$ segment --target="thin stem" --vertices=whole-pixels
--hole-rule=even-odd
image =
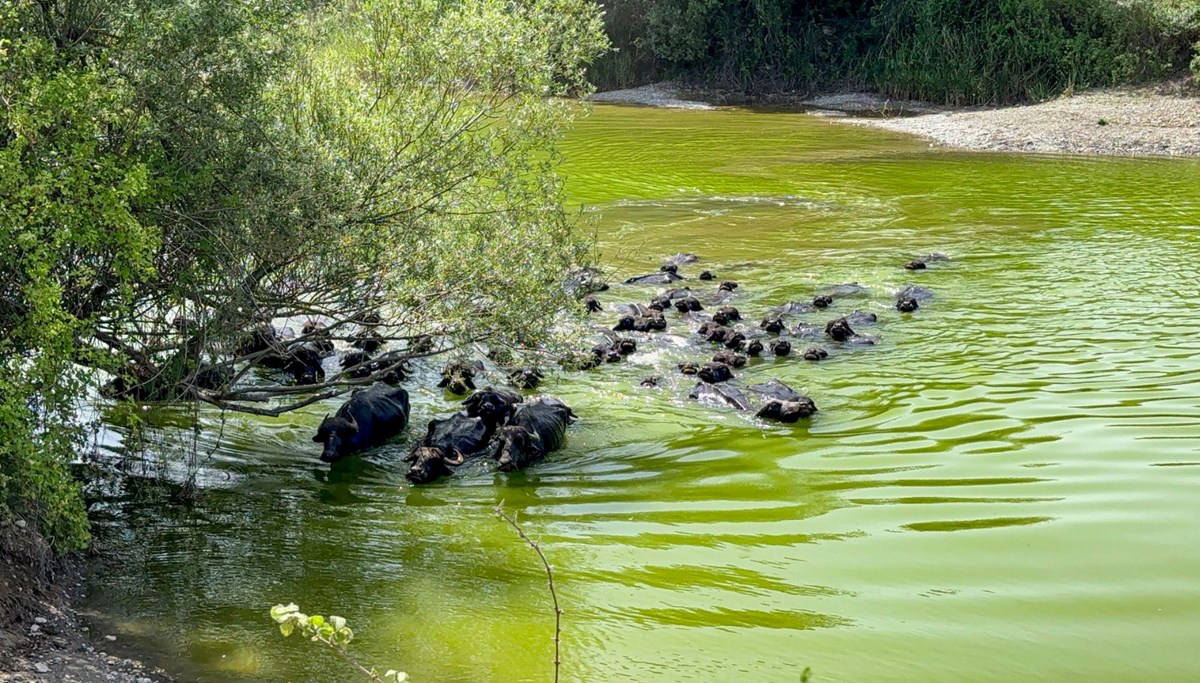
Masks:
[[[515,530],[519,537],[536,552],[546,572],[549,591],[553,601],[555,617],[555,625],[554,644],[555,648],[554,661],[554,683],[558,683],[560,670],[561,619],[563,612],[559,605],[551,567],[539,544],[528,537],[522,528],[516,521],[515,516],[511,516],[505,512],[502,501],[495,509],[495,513]]]

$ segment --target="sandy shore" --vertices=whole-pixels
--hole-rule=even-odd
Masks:
[[[835,117],[842,122],[922,136],[949,148],[985,151],[1131,156],[1200,156],[1200,91],[1178,82],[1137,88],[1128,87],[1091,91],[1031,105],[985,108],[951,108],[919,102],[890,100],[872,93],[840,93],[794,100],[790,103],[818,116]],[[663,83],[636,89],[601,93],[593,101],[663,106],[709,107],[675,84]]]

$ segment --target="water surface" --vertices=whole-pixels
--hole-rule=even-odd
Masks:
[[[524,474],[499,475],[480,467],[439,485],[412,488],[401,477],[402,443],[330,471],[309,439],[326,405],[273,421],[238,418],[199,437],[215,451],[202,476],[208,493],[194,508],[164,507],[154,497],[127,495],[98,505],[112,553],[91,587],[90,610],[100,629],[157,652],[189,681],[356,680],[339,661],[296,639],[284,641],[265,616],[272,603],[295,601],[310,612],[342,614],[360,634],[355,647],[365,661],[406,670],[416,682],[550,681],[552,610],[536,559],[490,511],[501,500],[542,543],[555,568],[564,609],[565,681],[797,681],[806,665],[823,681],[1193,681],[1200,675],[1194,635],[1200,632],[1200,433],[1200,162],[948,153],[915,139],[801,115],[740,110],[688,111],[598,106],[568,139],[566,173],[572,196],[596,216],[603,261],[621,276],[654,269],[664,255],[691,250],[722,278],[742,283],[733,303],[756,320],[769,305],[810,298],[825,285],[857,281],[870,293],[837,301],[833,312],[876,311],[876,348],[835,351],[827,362],[763,360],[738,373],[740,385],[778,377],[811,395],[822,411],[809,422],[783,427],[691,403],[674,363],[700,357],[672,312],[673,335],[646,339],[627,364],[553,378],[545,386],[583,416],[564,451]],[[891,310],[893,292],[912,282],[934,289],[936,297],[911,317]],[[453,409],[426,385],[413,388],[417,423]],[[905,260],[934,250],[954,258],[920,274],[899,268]],[[617,287],[601,296],[606,303],[646,300],[654,288]],[[662,391],[635,387],[646,374],[668,378]],[[794,317],[824,323],[833,313]]]

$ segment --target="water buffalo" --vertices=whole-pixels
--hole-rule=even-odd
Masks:
[[[697,375],[701,368],[701,364],[694,361],[686,361],[678,364],[678,368],[683,375]]]
[[[516,392],[502,388],[488,387],[474,393],[462,403],[468,416],[481,418],[487,428],[486,438],[490,439],[494,432],[509,421],[519,405],[524,402],[524,398]]]
[[[376,384],[371,387],[354,391],[350,398],[332,415],[326,415],[312,441],[325,444],[320,460],[331,463],[358,451],[380,445],[400,433],[407,425],[410,409],[408,393],[402,388],[395,388],[382,384]]]
[[[722,316],[729,321],[740,321],[742,317],[739,310],[733,306],[723,306],[718,308],[716,314]]]
[[[745,334],[736,331],[732,334],[727,336],[723,344],[726,349],[733,350],[740,348],[742,344],[746,339]]]
[[[711,271],[705,270],[699,274],[698,279],[708,281],[715,279],[714,275]]]
[[[718,325],[713,327],[709,327],[705,336],[706,341],[714,343],[725,344],[730,340],[741,334],[735,330],[728,327]],[[744,335],[741,337],[744,339]]]
[[[690,253],[677,253],[669,258],[665,263],[677,266],[682,265],[686,265],[698,262],[699,258],[696,254]]]
[[[574,296],[584,295],[589,293],[608,290],[609,286],[604,280],[601,272],[593,268],[583,267],[568,274],[563,284],[565,291]]]
[[[543,374],[538,368],[523,367],[513,369],[508,372],[508,377],[511,383],[519,389],[530,390],[536,388],[544,378]]]
[[[770,348],[772,353],[778,357],[788,356],[793,349],[789,341],[780,339],[772,343]]]
[[[673,304],[676,310],[681,313],[696,312],[703,310],[703,307],[699,301],[699,300],[689,295],[688,297],[680,298],[673,301]]]
[[[311,319],[306,321],[302,328],[302,335],[312,344],[314,349],[325,357],[334,355],[336,351],[327,326],[324,323]]]
[[[723,363],[731,367],[736,368],[744,366],[747,361],[747,357],[740,355],[733,351],[726,349],[717,352],[712,358],[713,362]]]
[[[790,334],[796,337],[805,339],[818,340],[825,338],[824,332],[824,328],[816,324],[805,322],[801,322],[790,330]]]
[[[340,360],[341,366],[348,376],[359,379],[368,377],[383,372],[379,379],[388,385],[394,385],[406,379],[412,371],[405,362],[395,359],[372,360],[369,354],[364,351],[352,351],[344,354]]]
[[[713,384],[728,381],[734,377],[732,370],[729,365],[719,362],[709,362],[700,366],[696,375],[705,382]]]
[[[824,309],[833,304],[833,300],[832,297],[828,295],[816,295],[812,301],[812,306],[819,309]]]
[[[727,384],[711,384],[702,382],[697,384],[689,394],[688,398],[712,405],[723,407],[730,407],[740,410],[748,410],[751,406],[743,393],[735,387]]]
[[[545,397],[519,407],[509,424],[501,429],[497,438],[498,445],[495,455],[498,469],[507,472],[522,469],[545,458],[548,454],[561,448],[564,441],[567,427],[577,417],[568,406],[555,398]]]
[[[322,364],[324,357],[323,351],[316,343],[310,342],[290,343],[282,348],[276,347],[265,355],[259,361],[263,366],[283,371],[291,375],[295,384],[300,385],[310,385],[322,382],[325,378],[325,371]]]
[[[638,386],[642,388],[658,388],[661,378],[657,376],[649,376],[644,378],[640,381]]]
[[[785,330],[786,326],[782,318],[778,317],[769,317],[763,319],[760,323],[760,328],[771,334],[778,334]]]
[[[773,379],[765,383],[755,384],[748,387],[749,390],[776,400],[783,401],[794,401],[802,398],[802,395],[786,384],[777,379]]]
[[[809,302],[789,302],[771,309],[771,313],[777,316],[790,315],[805,314],[813,312],[816,308]]]
[[[909,285],[896,293],[896,299],[911,298],[920,301],[925,301],[933,298],[934,294],[933,291],[927,288],[915,285]]]
[[[424,334],[420,334],[415,336],[408,341],[408,350],[411,355],[425,355],[431,353],[435,348],[435,342],[432,336]]]
[[[594,294],[588,294],[581,300],[587,313],[600,312],[604,309]]]
[[[488,428],[481,418],[456,413],[450,418],[430,421],[426,434],[422,440],[404,460],[411,464],[405,475],[410,482],[422,484],[453,473],[450,468],[462,465],[467,457],[481,453],[487,446]]]
[[[757,418],[789,423],[793,423],[802,418],[807,418],[817,412],[817,408],[812,400],[805,396],[793,401],[770,400],[756,414]]]
[[[622,316],[617,323],[612,329],[615,331],[632,331],[641,332],[662,331],[666,329],[666,319],[659,317],[644,317]]]
[[[618,362],[623,358],[618,350],[614,348],[611,343],[601,343],[592,347],[592,354],[597,364],[602,363],[609,363]]]
[[[850,326],[845,318],[838,318],[827,322],[825,329],[825,334],[831,339],[838,342],[844,342],[855,336],[855,332]]]
[[[866,287],[856,282],[851,282],[842,284],[827,286],[822,289],[823,293],[832,297],[841,297],[864,296],[869,294],[870,290]]]
[[[441,379],[438,386],[453,394],[462,395],[475,390],[474,377],[484,369],[482,363],[478,361],[470,363],[463,360],[455,360],[446,364],[441,371]]]
[[[760,340],[754,339],[749,339],[747,340],[743,340],[741,350],[749,356],[758,356],[764,351],[764,345]]]
[[[928,267],[924,261],[913,259],[904,264],[904,268],[908,270],[923,270]]]
[[[351,337],[349,341],[352,347],[360,349],[369,353],[374,353],[384,346],[386,342],[380,334],[373,330],[363,330]]]
[[[818,361],[826,359],[828,356],[828,352],[821,348],[817,347],[812,347],[805,350],[803,354],[803,358],[808,361]]]
[[[732,292],[739,287],[738,283],[731,281],[724,281],[719,284],[718,291]]]
[[[856,310],[845,316],[844,316],[847,322],[855,325],[866,324],[874,324],[879,320],[875,313],[860,311],[862,310]]]
[[[684,278],[675,273],[669,272],[659,272],[650,274],[635,276],[627,279],[624,283],[631,285],[656,285],[669,284],[683,280]]]
[[[845,318],[838,318],[828,322],[825,329],[826,335],[831,339],[837,342],[856,344],[875,344],[876,338],[859,335],[851,328]]]
[[[678,266],[672,263],[668,263],[660,266],[660,272],[675,274],[679,273],[678,272]]]
[[[899,298],[895,306],[898,311],[908,313],[917,310],[919,307],[918,301],[914,298],[909,297]]]

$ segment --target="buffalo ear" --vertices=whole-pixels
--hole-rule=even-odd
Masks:
[[[480,394],[473,394],[461,403],[461,404],[469,409],[473,409],[477,406],[481,399]]]
[[[315,442],[319,443],[323,441],[322,435],[318,433],[312,437],[312,441]]]

